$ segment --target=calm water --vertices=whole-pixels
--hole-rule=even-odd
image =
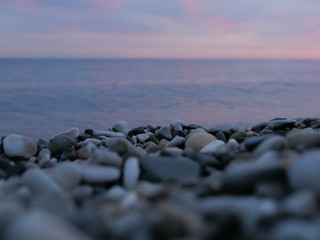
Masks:
[[[133,127],[148,124],[160,125],[167,124],[172,120],[179,118],[186,123],[196,122],[209,127],[222,124],[248,125],[276,117],[320,117],[320,61],[281,61],[227,60],[57,60],[9,60],[1,59],[0,64],[0,136],[15,132],[33,137],[42,137],[47,138],[60,131],[76,126],[82,130],[86,128],[103,129],[110,127],[116,120],[126,120]]]

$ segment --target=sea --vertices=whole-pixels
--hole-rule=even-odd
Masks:
[[[78,127],[81,131],[86,129],[107,130],[118,120],[126,120],[131,128],[147,125],[169,125],[172,120],[181,119],[185,124],[196,123],[209,127],[228,124],[230,125],[247,127],[257,123],[278,117],[295,118],[320,116],[320,61],[312,60],[268,60],[214,59],[210,60],[172,59],[0,59],[0,136],[16,133],[31,137],[48,139],[55,134],[72,127]]]

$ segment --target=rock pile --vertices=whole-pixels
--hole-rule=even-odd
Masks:
[[[111,129],[97,131],[90,128],[81,133],[76,127],[53,136],[49,141],[41,139],[35,142],[24,136],[13,134],[2,137],[0,149],[0,238],[7,240],[51,240],[62,239],[71,240],[94,239],[144,240],[155,239],[211,239],[288,240],[294,239],[309,240],[320,239],[320,214],[319,210],[320,190],[320,118],[292,119],[278,118],[258,124],[250,128],[240,128],[227,125],[209,128],[196,124],[185,125],[181,120],[172,121],[170,126],[146,126],[130,129],[125,121],[116,122]]]

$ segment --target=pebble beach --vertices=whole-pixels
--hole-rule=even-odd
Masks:
[[[222,125],[210,128],[197,124],[185,124],[180,120],[175,120],[165,126],[155,126],[149,125],[132,128],[124,121],[119,121],[104,129],[87,129],[82,132],[76,126],[47,139],[32,140],[32,136],[24,136],[17,134],[11,134],[1,137],[0,146],[0,238],[6,240],[107,240],[160,240],[164,239],[195,240],[207,239],[224,240],[313,240],[320,239],[320,213],[319,209],[320,181],[320,118],[277,118],[263,122],[250,127],[237,127],[230,125]]]

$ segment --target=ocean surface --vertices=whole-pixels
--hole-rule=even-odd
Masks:
[[[198,123],[210,127],[223,124],[230,124],[238,126],[246,126],[277,117],[320,117],[320,61],[276,60],[165,60],[105,59],[101,60],[75,59],[0,59],[0,137],[12,133],[18,133],[35,138],[47,138],[59,132],[75,126],[83,130],[89,128],[97,130],[109,129],[116,120],[126,120],[132,128],[148,124],[159,125],[168,125],[173,119],[180,119],[187,123]]]

